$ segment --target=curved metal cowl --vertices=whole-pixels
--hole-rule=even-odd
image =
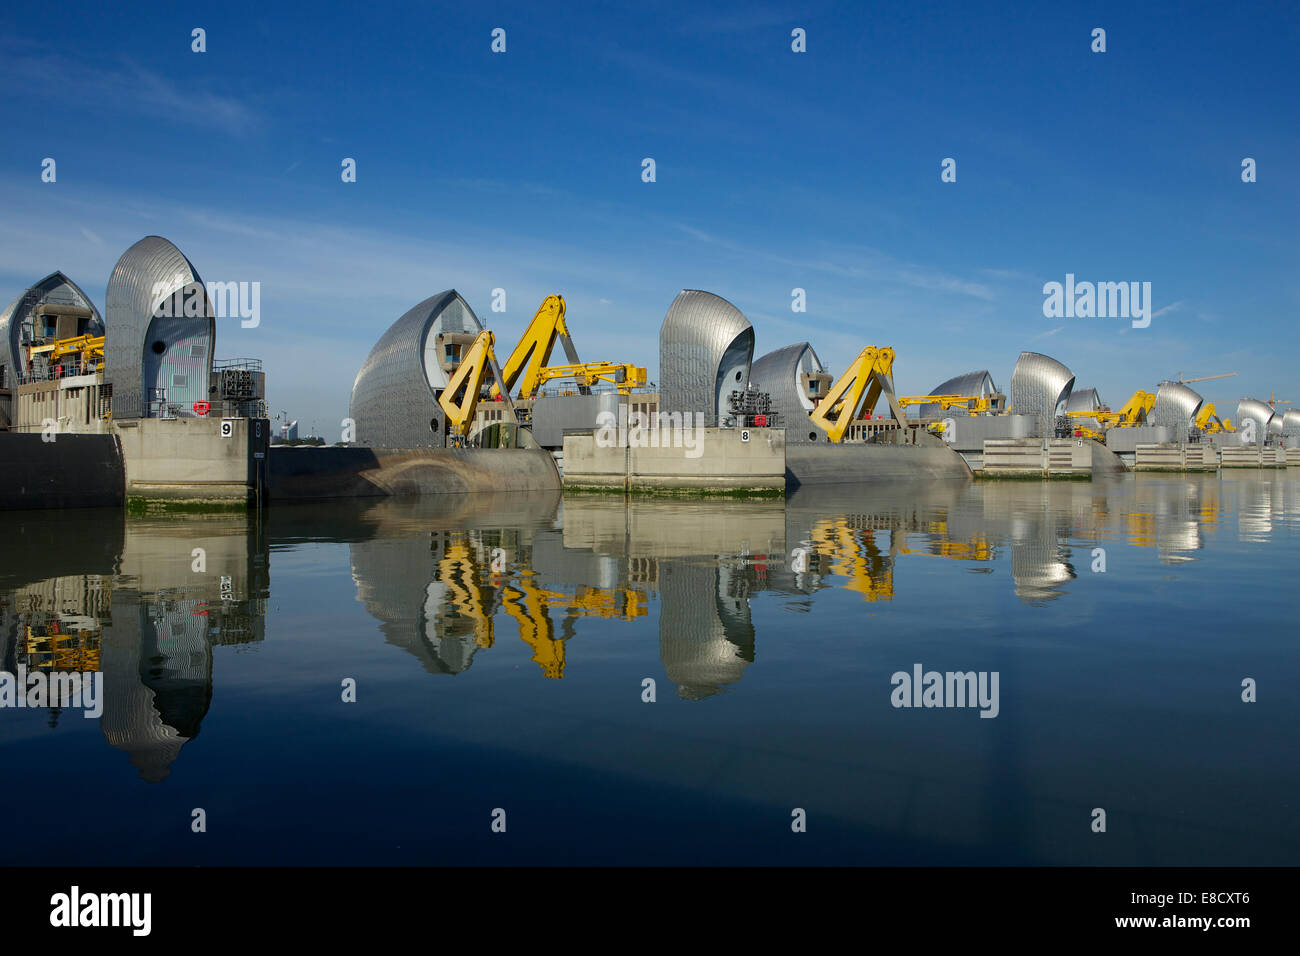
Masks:
[[[1038,437],[1049,437],[1053,434],[1055,419],[1058,413],[1063,413],[1074,385],[1075,376],[1066,366],[1050,357],[1039,353],[1022,352],[1018,359],[1010,380],[1010,411],[1015,414],[1024,414],[1036,416]]]
[[[753,328],[742,313],[728,301],[711,293],[695,290],[683,290],[669,308],[660,330],[660,412],[703,413],[705,426],[716,426],[727,414],[727,401],[732,390],[745,388],[749,378],[754,342]]]
[[[130,247],[118,261],[109,280],[106,297],[105,379],[113,385],[112,412],[115,420],[150,416],[160,402],[169,406],[173,415],[194,416],[193,403],[210,400],[211,374],[215,344],[215,316],[203,282],[191,262],[168,239],[150,235]]]
[[[1187,441],[1189,430],[1194,426],[1195,417],[1203,402],[1202,396],[1184,384],[1168,381],[1159,383],[1154,404],[1151,411],[1147,416],[1147,421],[1153,424],[1170,426],[1174,431],[1174,441]]]
[[[454,290],[446,290],[419,303],[394,322],[374,346],[356,376],[351,394],[350,415],[356,425],[356,441],[367,446],[387,448],[441,447],[445,446],[445,418],[435,398],[448,381],[447,374],[435,352],[439,334],[476,335],[483,328],[467,302]]]
[[[1283,416],[1283,434],[1287,436],[1300,436],[1300,410],[1293,409],[1285,412]]]
[[[759,390],[770,394],[772,410],[775,414],[778,427],[786,428],[786,442],[806,442],[811,426],[808,416],[815,406],[807,394],[802,376],[821,374],[824,370],[817,354],[807,342],[787,346],[764,355],[753,361],[748,380]]]
[[[927,394],[934,395],[967,395],[988,398],[997,393],[997,389],[988,370],[977,370],[953,377],[930,390]],[[925,418],[936,417],[944,412],[939,404],[923,404],[917,407],[919,416]]]
[[[103,335],[104,329],[103,318],[87,294],[63,273],[55,271],[21,293],[0,315],[0,387],[12,389],[25,368],[22,344],[38,336],[41,330],[34,327],[34,316],[37,306],[45,304],[69,306],[90,311],[91,315],[77,334]],[[0,428],[10,425],[0,405]]]
[[[1066,413],[1086,413],[1093,412],[1106,408],[1096,388],[1076,388],[1072,389],[1066,404]],[[1101,427],[1099,422],[1093,417],[1081,417],[1072,419],[1072,423],[1096,429]]]
[[[1276,415],[1274,409],[1267,404],[1252,398],[1244,398],[1238,404],[1237,409],[1238,421],[1237,425],[1238,433],[1244,439],[1243,431],[1247,421],[1251,419],[1255,423],[1256,442],[1261,445],[1265,437],[1276,430],[1270,427],[1272,421]]]

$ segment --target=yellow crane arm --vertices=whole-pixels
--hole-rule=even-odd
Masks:
[[[79,354],[89,358],[103,358],[104,336],[83,335],[59,340],[41,345],[29,347],[29,356],[48,353],[48,361],[54,362],[68,355]]]
[[[945,394],[943,395],[911,396],[898,397],[897,402],[900,408],[906,408],[914,405],[937,404],[944,410],[963,404],[971,413],[988,411],[990,406],[988,399],[982,397]]]
[[[503,367],[504,389],[509,392],[522,375],[520,397],[534,396],[540,386],[540,372],[548,363],[556,341],[560,340],[570,365],[580,364],[577,353],[565,321],[566,306],[563,297],[556,293],[546,297],[526,329],[520,341]],[[501,391],[495,383],[490,394],[495,398]]]
[[[646,385],[647,377],[646,369],[627,364],[600,362],[560,366],[546,366],[537,371],[537,384],[539,388],[551,380],[562,378],[572,378],[581,386],[590,386],[601,380],[614,383],[620,393],[627,394],[633,387]]]
[[[1212,402],[1207,402],[1202,406],[1195,419],[1195,426],[1199,429],[1208,433],[1216,433],[1221,431],[1232,432],[1237,431],[1229,419],[1220,419],[1217,415],[1216,405]]]
[[[449,431],[454,430],[463,436],[467,435],[474,422],[476,409],[481,397],[483,384],[488,371],[492,372],[495,384],[502,382],[502,374],[497,364],[493,348],[494,336],[489,330],[483,330],[476,337],[466,352],[464,357],[450,377],[447,385],[438,395],[438,403],[447,419]],[[508,387],[503,397],[514,418],[514,407],[508,398]]]
[[[904,422],[904,416],[893,393],[892,380],[892,365],[895,353],[891,347],[869,347],[863,349],[810,415],[812,422],[826,432],[831,442],[840,443],[861,410],[869,414],[882,394],[886,396],[894,416],[901,426]]]

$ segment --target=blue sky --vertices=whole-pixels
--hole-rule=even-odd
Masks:
[[[899,392],[923,393],[952,374],[987,367],[1004,391],[1019,350],[1043,351],[1063,361],[1113,405],[1166,377],[1236,371],[1240,376],[1199,386],[1222,409],[1244,394],[1296,399],[1299,220],[1300,7],[1293,4],[758,4],[438,4],[325,6],[228,3],[122,6],[14,3],[0,15],[0,300],[60,268],[100,304],[116,257],[146,233],[174,240],[207,280],[262,282],[262,325],[218,324],[218,357],[263,357],[272,406],[334,438],[358,367],[375,340],[411,304],[454,286],[510,347],[546,293],[562,292],[581,357],[645,364],[656,378],[658,325],[680,288],[704,288],[732,300],[755,324],[758,354],[806,338],[836,373],[865,345],[894,346]],[[1119,319],[1045,319],[1042,286],[1070,273],[1085,281],[1151,281],[1155,318],[1146,330]],[[207,53],[191,53],[191,28],[207,30]],[[57,159],[57,183],[40,182],[43,157]],[[1092,28],[1107,30],[1107,53],[1090,52]],[[342,158],[357,159],[357,183],[340,181]],[[944,157],[957,159],[957,183],[939,181]],[[507,313],[489,311],[494,287],[507,289]],[[1257,160],[1258,182],[1241,183],[1242,158]],[[492,28],[506,29],[507,53],[490,52]],[[807,30],[807,54],[790,51],[794,27]],[[806,289],[808,312],[791,312],[792,288]],[[656,159],[657,183],[641,182],[642,158]]]

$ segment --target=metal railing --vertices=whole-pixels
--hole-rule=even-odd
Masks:
[[[213,361],[212,368],[213,371],[220,371],[226,369],[242,369],[257,372],[262,371],[262,360],[255,358],[234,358],[230,359],[218,359]]]
[[[23,385],[39,382],[57,381],[63,378],[68,378],[99,373],[103,368],[103,362],[88,362],[83,364],[72,362],[61,362],[54,365],[24,373],[20,372],[15,377],[18,384]]]

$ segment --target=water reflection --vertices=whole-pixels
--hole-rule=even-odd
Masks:
[[[1255,544],[1300,521],[1295,472],[1269,471],[1195,475],[1133,475],[1113,482],[990,482],[859,488],[805,488],[778,502],[626,500],[610,496],[492,495],[276,509],[264,518],[128,519],[118,512],[0,516],[0,669],[101,672],[106,698],[98,730],[149,782],[164,780],[214,705],[214,647],[252,645],[266,639],[266,608],[273,555],[316,543],[327,545],[325,561],[347,562],[358,600],[388,643],[413,655],[427,674],[466,679],[480,653],[490,654],[499,641],[523,641],[541,678],[560,681],[582,642],[639,621],[656,622],[661,673],[681,697],[697,702],[735,688],[760,658],[763,642],[783,640],[789,622],[754,620],[754,598],[768,591],[793,611],[808,611],[824,592],[845,591],[856,607],[898,600],[902,583],[931,574],[958,574],[941,587],[1009,588],[1025,604],[1046,606],[1083,598],[1071,589],[1094,561],[1094,548],[1134,548],[1169,566],[1194,560],[1226,526],[1228,539]],[[51,728],[68,721],[55,706],[45,716]],[[912,600],[937,600],[927,583]]]
[[[239,645],[263,640],[268,557],[256,524],[243,517],[172,520],[128,520],[119,512],[82,512],[28,517],[6,516],[0,530],[22,546],[5,551],[0,574],[0,657],[4,671],[91,672],[102,674],[104,703],[98,727],[109,744],[126,753],[144,781],[165,780],[185,743],[195,738],[213,697],[212,646]],[[32,580],[45,564],[63,573]],[[50,727],[59,724],[60,708],[48,707]]]

